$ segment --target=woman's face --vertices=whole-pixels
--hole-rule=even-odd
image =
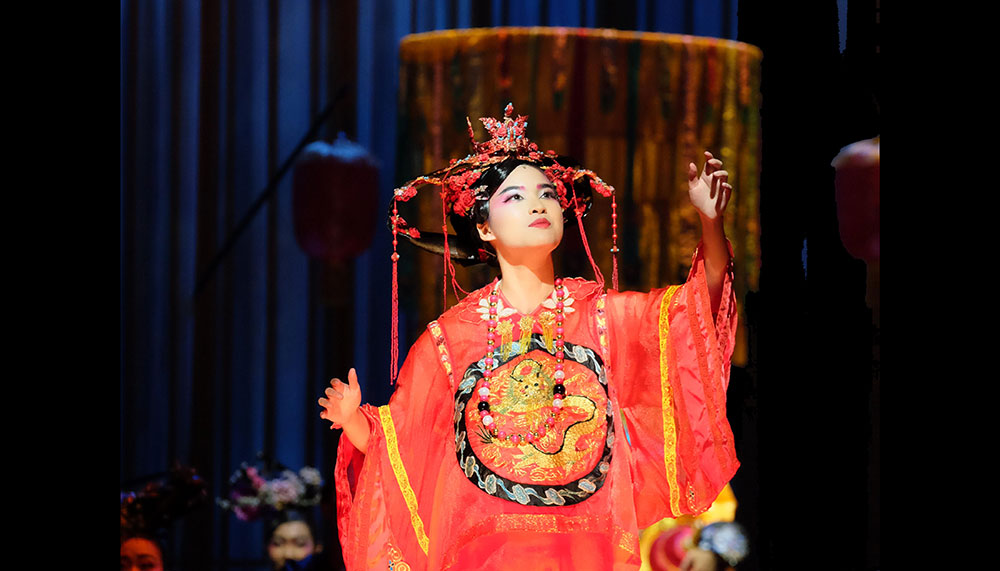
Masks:
[[[485,241],[492,242],[497,251],[509,258],[517,249],[545,249],[548,254],[557,247],[563,235],[563,214],[554,186],[541,170],[529,165],[520,165],[504,180],[490,199],[488,220],[479,226],[480,237]]]
[[[268,554],[273,563],[275,569],[279,569],[284,566],[287,560],[299,561],[314,553],[316,548],[310,529],[303,521],[291,521],[280,524],[274,531],[268,546]]]
[[[157,545],[153,542],[144,538],[131,538],[121,544],[120,553],[121,571],[162,571],[163,567],[162,559],[162,555]]]

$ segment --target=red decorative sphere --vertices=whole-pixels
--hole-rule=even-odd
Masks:
[[[835,189],[840,236],[846,250],[854,257],[869,262],[878,261],[880,245],[879,138],[854,143],[843,148],[832,163],[836,170],[835,179]]]
[[[351,142],[341,133],[333,144],[317,141],[306,147],[293,169],[293,210],[295,235],[299,245],[306,254],[315,259],[338,263],[354,258],[370,246],[378,223],[377,211],[378,199],[378,169],[376,163],[363,147]]]

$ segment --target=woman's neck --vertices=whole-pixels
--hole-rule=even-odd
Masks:
[[[498,258],[502,275],[500,289],[508,302],[522,314],[530,313],[542,303],[552,293],[554,286],[554,271],[551,255],[547,254],[543,258],[531,263],[512,263],[500,254]]]

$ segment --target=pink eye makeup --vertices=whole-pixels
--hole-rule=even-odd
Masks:
[[[510,202],[513,199],[522,199],[523,197],[519,191],[523,192],[526,190],[524,186],[510,186],[503,189],[497,193],[504,197],[502,201],[504,203]],[[547,189],[539,196],[543,198],[548,198],[557,199],[554,185],[550,183],[544,183],[537,186],[538,190]]]

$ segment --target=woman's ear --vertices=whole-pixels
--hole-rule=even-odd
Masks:
[[[477,229],[481,240],[485,242],[489,242],[495,240],[495,236],[489,228],[488,221],[484,221],[484,222],[477,224]]]

